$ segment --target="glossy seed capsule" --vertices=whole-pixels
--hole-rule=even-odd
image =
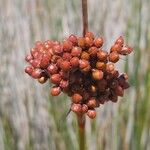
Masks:
[[[78,41],[76,36],[72,34],[71,34],[68,39],[70,41],[71,41],[74,46],[77,45]]]
[[[101,80],[103,77],[103,72],[100,70],[93,70],[92,72],[92,76],[94,80]]]
[[[122,48],[120,44],[116,44],[112,46],[110,50],[110,52],[114,52],[114,51],[119,53],[120,52]]]
[[[97,103],[95,99],[93,98],[92,98],[88,100],[87,105],[89,108],[95,108],[97,105]]]
[[[81,55],[82,49],[79,47],[73,47],[73,49],[71,51],[71,55],[75,57],[77,57]]]
[[[82,100],[82,96],[80,94],[76,93],[72,95],[72,100],[74,103],[78,103]]]
[[[122,36],[120,36],[115,42],[115,44],[120,44],[118,45],[123,46],[124,42],[124,40]]]
[[[58,96],[61,92],[61,91],[60,87],[52,87],[50,91],[51,95],[54,96]]]
[[[115,67],[113,63],[108,63],[110,64],[106,64],[106,71],[109,73],[113,72],[115,68]]]
[[[97,54],[97,56],[100,62],[101,61],[106,61],[108,56],[108,53],[107,52],[103,50],[99,50]]]
[[[47,69],[48,73],[51,74],[56,74],[58,71],[58,66],[57,68],[56,64],[50,64]]]
[[[71,106],[71,110],[76,113],[79,114],[82,112],[82,108],[81,104],[74,104],[74,102]]]
[[[73,57],[70,61],[71,66],[74,67],[78,67],[79,65],[79,58],[77,57]]]
[[[61,80],[62,79],[60,74],[53,74],[51,77],[51,83],[55,84],[59,84]]]
[[[95,39],[94,44],[97,48],[98,48],[102,47],[103,43],[103,38],[99,37]]]
[[[93,108],[93,110],[88,110],[87,114],[89,118],[94,119],[96,116],[96,112]]]
[[[71,65],[69,61],[63,61],[60,65],[60,66],[63,71],[67,71],[70,70]]]
[[[115,52],[110,53],[109,56],[109,61],[115,63],[119,61],[119,57],[120,58],[118,53],[114,51]]]
[[[70,52],[71,48],[72,50],[73,45],[71,41],[67,40],[66,39],[63,43],[63,51],[66,52]]]
[[[88,110],[88,106],[85,104],[83,104],[82,107],[82,113],[86,113]]]
[[[85,38],[83,37],[79,37],[78,40],[78,46],[84,49],[86,47]]]
[[[33,67],[32,66],[28,66],[25,68],[25,72],[30,75],[31,75],[33,71]]]

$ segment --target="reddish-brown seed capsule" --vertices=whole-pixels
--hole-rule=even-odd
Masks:
[[[53,74],[51,77],[51,82],[54,84],[59,84],[61,80],[61,75],[59,74]]]
[[[106,64],[103,62],[98,61],[96,64],[96,68],[100,70],[104,70],[106,68]]]
[[[82,108],[81,104],[74,104],[74,102],[71,106],[71,110],[76,113],[79,114],[82,112]]]
[[[113,63],[108,63],[110,64],[106,64],[106,71],[109,73],[113,72],[115,68]]]
[[[33,59],[33,56],[30,54],[26,56],[25,59],[27,62],[28,62]]]
[[[79,37],[78,40],[78,46],[82,48],[85,48],[86,44],[85,42],[85,38],[83,37]]]
[[[38,58],[39,56],[39,52],[36,50],[32,52],[32,55],[34,59]]]
[[[94,80],[101,80],[103,77],[103,72],[100,70],[94,69],[92,72],[92,76]]]
[[[42,74],[41,75],[41,70],[39,69],[35,69],[34,71],[33,69],[31,76],[36,79],[40,78]]]
[[[69,82],[65,80],[61,80],[60,84],[59,85],[62,89],[66,89],[68,87],[69,83]]]
[[[89,62],[86,60],[79,60],[79,66],[81,69],[85,68],[89,66]]]
[[[53,41],[49,40],[48,40],[44,42],[44,48],[48,50],[48,49],[52,48],[53,44]]]
[[[115,51],[119,53],[120,52],[122,48],[120,44],[116,44],[112,46],[110,50],[110,52],[111,52]]]
[[[87,113],[88,109],[88,106],[85,104],[83,104],[82,107],[82,113]]]
[[[78,67],[79,65],[79,58],[77,57],[73,57],[70,61],[72,67]]]
[[[70,41],[71,41],[74,46],[77,45],[78,41],[76,36],[72,34],[71,34],[68,39]]]
[[[76,93],[72,95],[72,102],[77,103],[78,103],[82,100],[82,96],[80,94]]]
[[[33,67],[32,66],[28,66],[25,68],[25,72],[30,75],[31,75],[33,71]]]
[[[81,59],[89,60],[90,56],[89,55],[86,51],[83,51],[81,54]]]
[[[37,58],[37,59],[32,60],[30,61],[31,65],[35,68],[40,68],[40,66],[41,60]]]
[[[91,47],[92,46],[94,41],[93,40],[93,39],[89,37],[85,37],[85,43],[86,47]]]
[[[61,92],[61,91],[60,87],[52,87],[50,91],[51,95],[54,96],[58,96]]]
[[[65,60],[70,60],[72,57],[70,53],[66,52],[64,54],[63,52],[63,57],[61,57]]]
[[[89,108],[95,108],[97,105],[97,103],[95,99],[93,98],[92,98],[88,100],[87,105]]]
[[[55,63],[59,69],[59,66],[61,69],[61,65],[64,60],[62,57],[60,59],[59,57]]]
[[[89,118],[94,119],[96,116],[96,112],[93,108],[93,110],[88,110],[87,114]]]
[[[63,51],[63,47],[59,44],[55,45],[53,48],[53,52],[56,54],[61,54]]]
[[[123,46],[124,42],[124,40],[122,36],[121,36],[116,40],[115,44],[120,44],[118,45]]]
[[[118,53],[114,51],[115,52],[111,52],[109,55],[109,61],[115,63],[119,60],[119,54]]]
[[[48,73],[52,75],[52,74],[56,74],[58,71],[58,67],[54,64],[50,64],[47,69]]]
[[[71,51],[71,55],[75,57],[77,57],[81,55],[82,49],[79,47],[73,47],[73,49]]]
[[[51,57],[48,55],[43,55],[43,59],[42,57],[40,64],[40,67],[43,69],[47,68],[49,66],[50,60]]]
[[[119,52],[119,54],[123,55],[127,55],[131,53],[133,50],[134,49],[128,46],[124,46]]]
[[[87,73],[91,70],[91,66],[89,65],[86,67],[81,69],[82,72]]]
[[[51,62],[55,64],[56,64],[59,59],[62,59],[62,57],[57,55],[53,55],[51,59]]]
[[[106,51],[100,50],[99,52],[98,50],[97,56],[100,62],[101,61],[106,61],[108,56],[108,53]]]
[[[91,47],[90,47],[88,51],[88,52],[91,57],[93,57],[97,56],[98,49],[96,48],[98,47],[93,47],[95,46]]]
[[[93,33],[88,31],[87,33],[86,31],[85,37],[88,37],[94,39],[94,34]]]
[[[67,71],[70,70],[71,65],[69,61],[63,61],[60,65],[60,66],[63,71]]]
[[[102,47],[103,43],[103,38],[99,37],[95,39],[94,44],[97,48],[98,48]]]
[[[68,41],[70,40],[65,40],[63,43],[63,51],[67,52],[71,52],[69,51],[71,50],[73,46],[72,42]]]

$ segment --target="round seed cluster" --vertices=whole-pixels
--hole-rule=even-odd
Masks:
[[[86,113],[88,117],[92,119],[96,117],[96,113],[95,108],[108,101],[117,102],[119,96],[123,96],[124,92],[129,86],[128,81],[127,83],[128,77],[126,73],[120,74],[115,68],[114,63],[118,62],[120,58],[120,55],[127,55],[132,52],[132,48],[124,45],[124,41],[121,36],[116,40],[114,44],[110,49],[109,53],[102,49],[103,43],[103,38],[99,37],[94,37],[93,33],[87,31],[85,37],[76,37],[75,35],[71,35],[61,43],[56,41],[49,40],[44,42],[39,41],[35,43],[35,47],[30,50],[30,54],[26,56],[26,60],[30,65],[25,68],[25,72],[38,81],[43,84],[48,80],[54,85],[50,90],[51,96],[56,96],[63,92],[70,96],[72,102],[71,106],[71,110],[77,114],[82,114]]]

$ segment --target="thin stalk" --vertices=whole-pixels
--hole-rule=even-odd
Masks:
[[[77,115],[78,121],[78,127],[79,141],[79,149],[81,150],[85,150],[85,115],[83,114],[79,114],[81,115]]]
[[[83,36],[85,36],[85,34],[88,30],[88,12],[87,8],[88,10],[88,5],[87,0],[82,0],[82,13],[83,27]]]
[[[81,150],[85,150],[85,144],[86,146],[85,141],[85,120],[86,122],[85,114],[79,114],[78,116],[77,114],[78,124],[79,140],[79,149]],[[87,0],[81,0],[82,2],[82,13],[83,29],[83,36],[85,36],[85,35],[88,30],[88,12],[87,8],[88,8]]]

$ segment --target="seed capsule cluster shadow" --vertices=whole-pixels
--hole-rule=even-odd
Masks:
[[[54,85],[50,90],[51,96],[56,96],[63,92],[70,96],[72,102],[71,106],[71,110],[77,114],[82,114],[86,113],[88,117],[92,119],[96,117],[96,113],[95,108],[108,101],[117,102],[119,96],[124,96],[124,90],[130,86],[127,81],[128,77],[126,73],[120,74],[115,68],[114,64],[120,60],[120,55],[127,55],[132,52],[132,48],[128,46],[124,46],[124,41],[121,36],[116,40],[108,52],[102,49],[103,43],[103,38],[99,37],[94,37],[93,33],[87,31],[85,37],[76,37],[75,35],[71,35],[67,38],[61,43],[57,41],[47,40],[49,41],[41,42],[39,41],[35,43],[35,47],[30,50],[30,54],[26,56],[26,60],[30,65],[25,68],[25,72],[42,84],[49,80]]]

